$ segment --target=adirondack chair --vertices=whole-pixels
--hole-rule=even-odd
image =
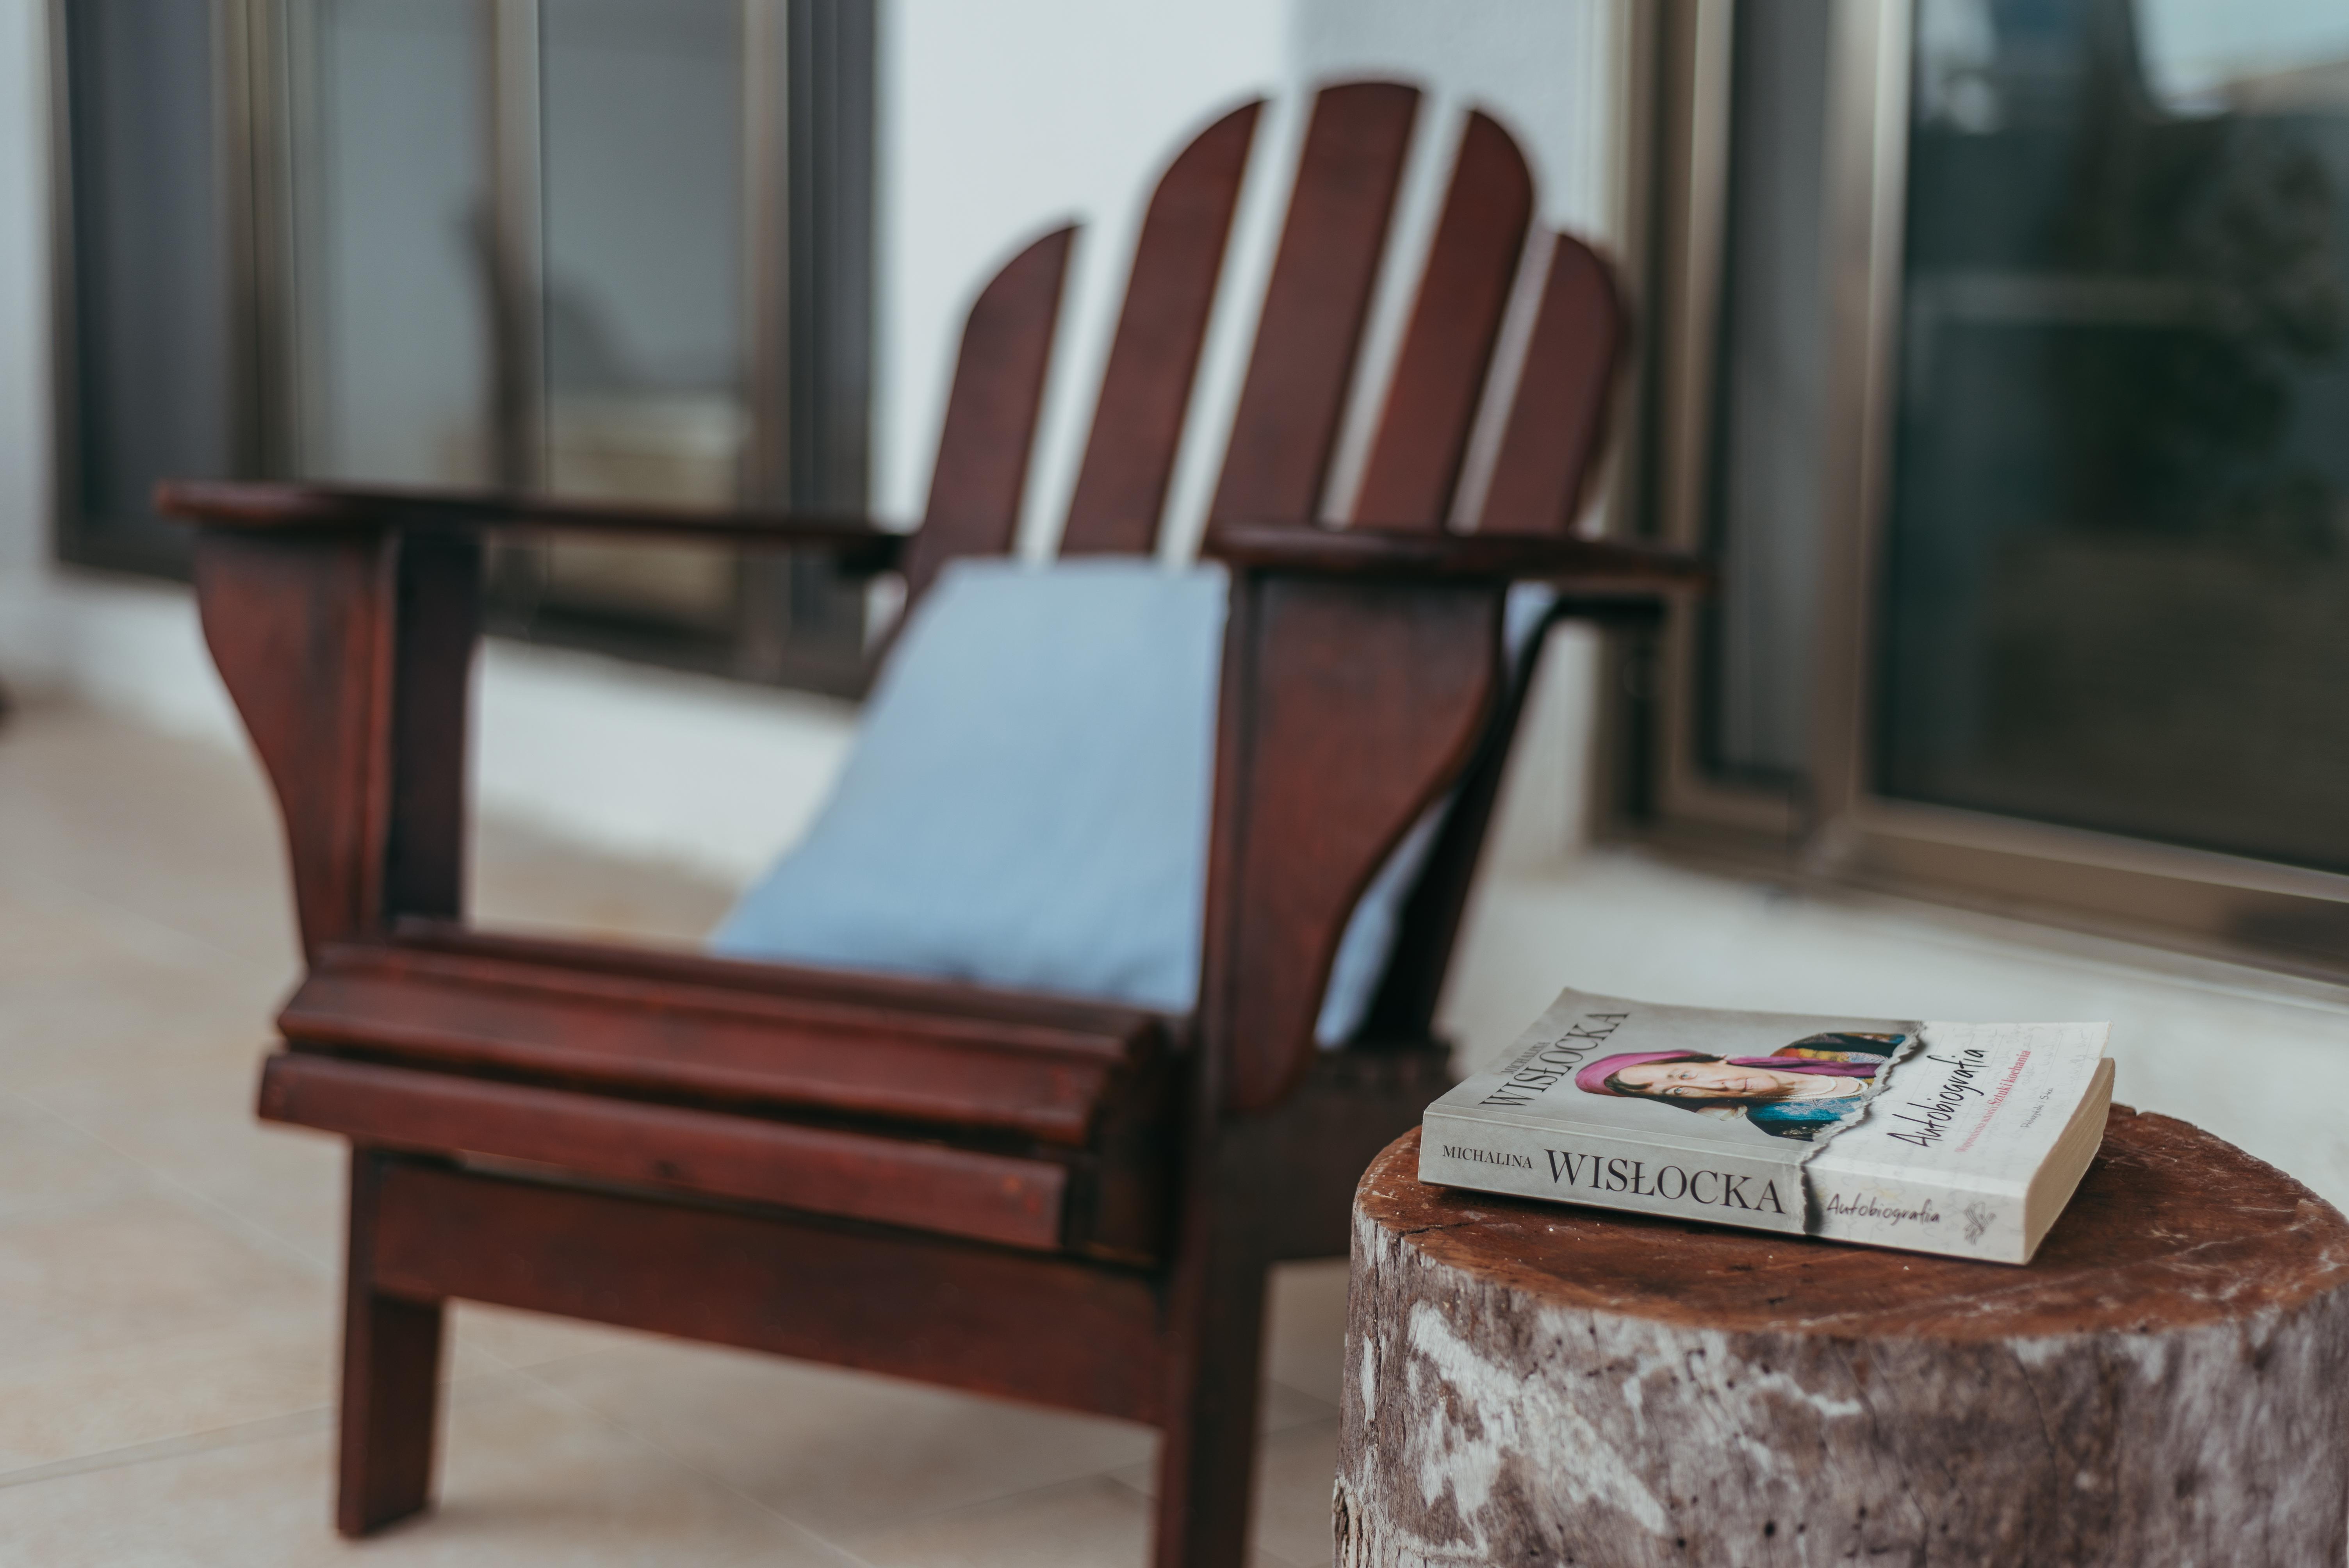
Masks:
[[[1532,181],[1510,137],[1483,114],[1469,119],[1349,528],[1315,521],[1420,95],[1410,86],[1354,82],[1317,95],[1205,545],[1232,573],[1217,733],[1202,991],[1187,1017],[1061,995],[492,934],[462,922],[463,740],[484,536],[496,530],[637,534],[830,551],[849,570],[901,570],[916,603],[948,560],[1010,547],[1072,234],[1048,233],[1003,267],[969,312],[925,520],[910,537],[853,518],[685,513],[520,497],[221,483],[167,485],[160,504],[199,525],[195,581],[209,644],[274,785],[285,821],[306,975],[284,1009],[260,1112],[351,1141],[337,1525],[357,1536],[428,1504],[444,1302],[461,1297],[780,1353],[1134,1420],[1161,1429],[1156,1561],[1166,1568],[1240,1562],[1247,1516],[1267,1273],[1276,1260],[1343,1253],[1356,1175],[1448,1082],[1430,1022],[1522,690],[1501,653],[1504,592],[1522,578],[1561,584],[1561,614],[1639,614],[1701,575],[1691,561],[1568,532],[1597,452],[1622,327],[1605,267],[1575,240],[1528,248]],[[1212,124],[1167,169],[1147,211],[1061,545],[1071,553],[1152,549],[1260,105]],[[1454,801],[1365,1023],[1344,1049],[1316,1049],[1315,1012],[1348,912],[1390,849],[1448,790]],[[1446,526],[1506,304],[1525,255],[1547,272],[1474,531]]]

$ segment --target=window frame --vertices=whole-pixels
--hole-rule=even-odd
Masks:
[[[1905,0],[1833,0],[1823,253],[1829,326],[1824,453],[1826,509],[1806,781],[1785,789],[1709,776],[1702,760],[1705,673],[1702,615],[1682,615],[1665,638],[1647,720],[1646,789],[1630,830],[1665,851],[1723,857],[1787,878],[1926,898],[2230,959],[2328,981],[2349,981],[2349,875],[1882,795],[1873,787],[1881,597],[1899,345],[1914,7]],[[1735,0],[1674,0],[1663,8],[1657,81],[1656,325],[1649,359],[1658,425],[1651,438],[1650,531],[1684,548],[1704,548],[1728,209],[1729,94]]]
[[[742,38],[743,392],[749,425],[735,504],[857,513],[866,506],[874,322],[876,0],[739,0]],[[294,144],[316,84],[294,64],[315,42],[318,0],[209,0],[214,190],[223,235],[230,479],[296,478],[301,436],[295,210],[305,158]],[[526,594],[502,603],[493,571],[485,632],[767,684],[854,696],[869,680],[862,586],[841,582],[821,556],[738,554],[731,629],[722,634],[536,610]],[[543,484],[545,379],[541,309],[540,0],[480,0],[487,62],[484,168],[491,193],[496,294],[525,304],[493,311],[488,440],[499,488],[531,493]],[[71,18],[74,0],[47,0],[50,150],[52,553],[66,564],[187,581],[189,552],[170,536],[140,537],[91,515],[83,497]]]

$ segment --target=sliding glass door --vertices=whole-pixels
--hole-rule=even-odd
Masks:
[[[869,340],[872,12],[866,0],[62,0],[69,185],[64,274],[74,285],[64,552],[91,563],[173,567],[182,542],[145,513],[145,492],[163,475],[224,475],[526,490],[663,505],[861,507]],[[492,630],[761,679],[851,690],[862,675],[862,602],[821,563],[685,547],[559,544],[506,547],[492,561]],[[794,443],[803,400],[822,403],[826,440]]]
[[[2335,0],[1681,0],[1663,31],[1680,141],[1661,192],[1668,246],[1661,390],[1687,463],[1663,466],[1656,515],[1667,535],[1718,552],[1725,580],[1668,684],[1659,799],[1669,827],[1769,831],[1837,874],[2162,927],[2349,975],[2349,10]]]
[[[286,69],[293,109],[287,151],[294,179],[294,285],[283,304],[295,314],[299,373],[295,469],[302,477],[344,481],[488,488],[502,480],[497,455],[497,296],[491,148],[491,36],[478,0],[320,0],[297,15]]]
[[[250,368],[234,281],[243,255],[224,176],[233,156],[222,24],[208,0],[83,0],[61,11],[64,98],[57,125],[70,150],[69,172],[57,201],[63,237],[57,305],[70,348],[59,366],[57,480],[60,552],[85,564],[147,572],[184,572],[188,547],[184,533],[151,516],[146,500],[157,480],[172,475],[217,476],[249,470],[255,459],[249,404]]]
[[[1916,45],[1890,490],[1885,528],[1875,784],[1884,794],[2349,872],[2349,5],[2071,3],[1928,5]]]

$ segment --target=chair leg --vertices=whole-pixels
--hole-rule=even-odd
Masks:
[[[374,1289],[373,1268],[382,1178],[390,1158],[378,1151],[355,1148],[351,1162],[340,1413],[336,1529],[344,1535],[356,1538],[426,1508],[429,1501],[444,1309],[440,1302],[419,1302],[381,1294]]]
[[[1262,1336],[1269,1268],[1259,1256],[1219,1259],[1200,1271],[1196,1292],[1180,1291],[1184,1346],[1170,1398],[1158,1463],[1154,1568],[1240,1568],[1246,1558],[1257,1443]]]

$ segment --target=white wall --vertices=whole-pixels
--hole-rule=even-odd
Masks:
[[[47,148],[42,0],[0,0],[0,574],[20,572],[42,559],[47,503],[47,263],[46,207]],[[9,652],[8,603],[0,600],[0,658]]]
[[[1627,0],[1485,0],[1475,7],[1393,0],[888,0],[882,23],[878,313],[874,493],[883,516],[918,515],[960,321],[978,287],[1013,250],[1062,221],[1084,224],[1056,353],[1023,544],[1047,551],[1065,503],[1141,206],[1164,162],[1196,129],[1246,97],[1272,94],[1235,242],[1230,305],[1212,329],[1195,441],[1178,466],[1173,535],[1185,548],[1201,521],[1299,131],[1299,84],[1341,75],[1384,74],[1424,82],[1432,93],[1401,219],[1406,240],[1427,218],[1465,105],[1490,107],[1522,135],[1542,181],[1545,220],[1607,238],[1613,191],[1616,57]],[[482,666],[478,789],[481,800],[592,844],[678,861],[731,880],[749,875],[819,800],[854,724],[842,706],[538,650],[494,647]],[[234,744],[237,734],[181,590],[57,571],[47,563],[46,118],[41,0],[0,0],[0,679],[66,689],[160,726]],[[1518,860],[1546,857],[1575,837],[1594,667],[1588,641],[1570,632],[1557,639],[1505,814],[1501,852]],[[1381,295],[1381,320],[1393,317],[1412,261]]]
[[[40,0],[0,0],[0,683],[20,693],[56,686],[62,680],[68,653],[64,612],[56,602],[48,561],[50,444],[47,123],[45,7]]]
[[[730,885],[747,884],[797,837],[821,804],[854,737],[854,709],[840,700],[666,671],[564,651],[491,640],[477,670],[474,771],[480,805],[609,852],[675,863]]]
[[[882,15],[878,317],[874,497],[885,516],[916,517],[925,498],[948,371],[964,315],[978,289],[1004,260],[1042,232],[1071,220],[1083,223],[1059,365],[1099,341],[1103,288],[1123,269],[1133,224],[1160,167],[1195,129],[1272,84],[1281,73],[1285,5],[1271,0],[893,0]]]
[[[1608,242],[1616,237],[1624,9],[1611,0],[1502,0],[1465,8],[1413,0],[1216,0],[1193,7],[1150,0],[1086,5],[1044,0],[975,8],[944,0],[902,0],[888,12],[882,45],[884,114],[880,372],[875,435],[876,506],[889,516],[912,517],[923,502],[956,336],[971,298],[999,263],[1034,236],[1065,221],[1081,224],[1079,248],[1050,387],[1024,536],[1030,549],[1048,549],[1067,496],[1141,208],[1160,169],[1191,131],[1247,97],[1270,97],[1234,243],[1233,288],[1202,374],[1202,406],[1226,413],[1249,322],[1298,130],[1299,98],[1312,84],[1363,75],[1413,80],[1429,90],[1397,225],[1403,242],[1378,303],[1360,404],[1371,407],[1384,368],[1378,341],[1401,310],[1465,108],[1495,111],[1526,145],[1543,194],[1541,220]],[[1219,427],[1208,420],[1205,450],[1185,455],[1195,492],[1213,470]],[[1197,522],[1178,478],[1173,531],[1185,540]]]
[[[897,519],[919,515],[957,339],[969,302],[999,263],[1038,234],[1071,220],[1081,224],[1020,531],[1025,553],[1049,554],[1065,511],[1141,209],[1160,170],[1192,131],[1249,96],[1274,99],[1260,131],[1166,519],[1167,552],[1181,556],[1195,544],[1216,467],[1310,86],[1371,75],[1414,81],[1429,90],[1398,216],[1397,263],[1381,284],[1335,486],[1342,498],[1350,458],[1358,459],[1464,115],[1473,106],[1495,114],[1517,134],[1535,168],[1542,221],[1614,247],[1625,195],[1619,186],[1628,5],[1614,0],[1487,0],[1472,7],[1415,0],[1012,0],[978,8],[949,0],[896,0],[883,33],[882,263],[874,464],[876,511]],[[1546,860],[1578,841],[1586,824],[1598,645],[1572,627],[1553,636],[1504,805],[1494,852],[1509,861]]]
[[[22,696],[64,688],[171,731],[241,745],[232,711],[202,649],[186,593],[174,586],[60,573],[50,561],[51,426],[47,8],[41,0],[0,0],[0,680]]]
[[[1440,111],[1472,106],[1495,113],[1516,134],[1534,167],[1541,220],[1601,241],[1617,239],[1619,161],[1610,129],[1622,123],[1621,85],[1616,64],[1628,13],[1605,0],[1544,0],[1540,3],[1443,4],[1423,0],[1293,0],[1288,69],[1300,82],[1381,74],[1428,84]]]

